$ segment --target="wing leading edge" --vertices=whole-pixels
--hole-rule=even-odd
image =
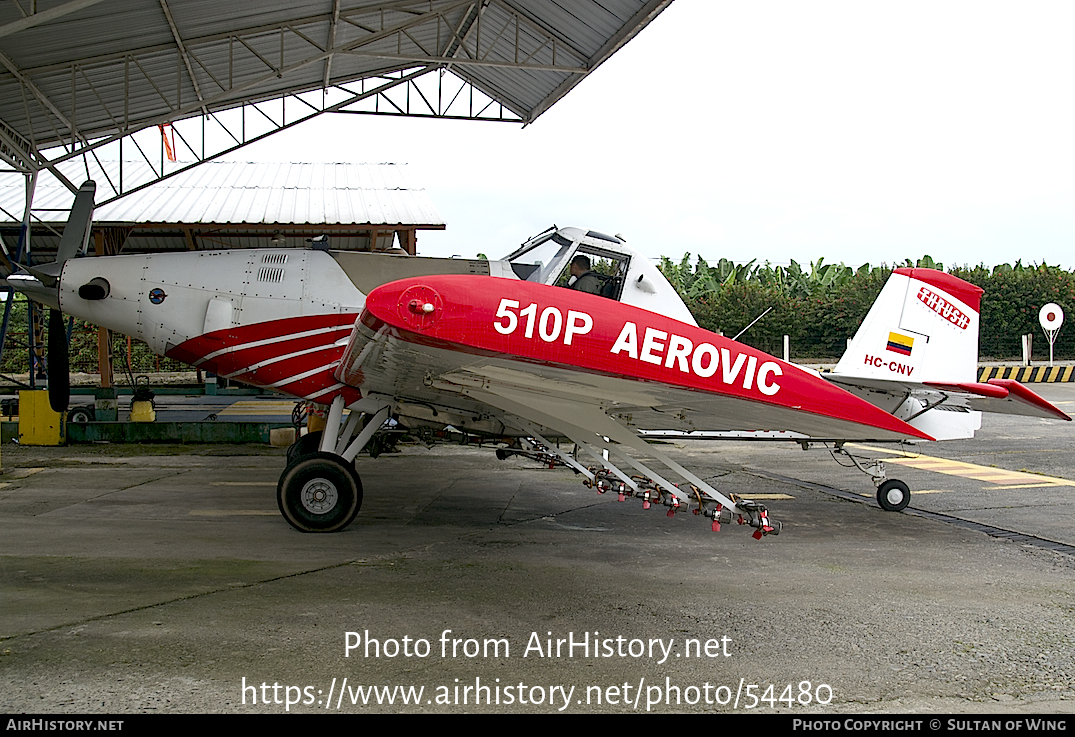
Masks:
[[[489,277],[437,276],[397,281],[372,290],[335,378],[363,390],[435,405],[449,395],[476,397],[479,392],[509,391],[542,398],[568,401],[572,407],[595,407],[624,426],[692,430],[793,431],[815,436],[886,440],[931,437],[810,372],[723,337],[649,311],[566,289]],[[558,420],[569,423],[579,410],[564,410]]]

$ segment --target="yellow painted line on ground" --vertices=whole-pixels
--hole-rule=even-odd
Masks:
[[[752,500],[790,500],[795,498],[793,496],[781,493],[761,493],[757,494],[738,494],[739,497]]]
[[[886,453],[901,456],[897,458],[887,458],[885,462],[983,481],[1012,488],[1050,487],[1061,486],[1075,486],[1075,481],[1061,478],[1044,477],[1038,474],[994,468],[963,462],[911,453],[901,450],[853,444],[847,444],[856,448],[875,452]]]
[[[285,415],[290,416],[295,403],[291,401],[263,401],[241,400],[216,413],[218,417],[233,415]]]
[[[23,468],[13,469],[10,473],[8,477],[12,479],[22,479],[35,474],[46,469],[43,467],[37,467],[33,468]]]
[[[278,486],[277,482],[211,482],[210,485],[217,486],[253,486],[264,487],[268,486],[273,487]]]
[[[208,516],[212,517],[225,516],[277,516],[280,512],[273,510],[193,510],[189,512],[189,516]]]

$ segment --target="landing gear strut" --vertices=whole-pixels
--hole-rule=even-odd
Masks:
[[[869,461],[865,466],[853,455],[839,443],[832,452],[835,459],[835,454],[840,454],[846,456],[858,470],[870,476],[877,486],[877,500],[880,507],[885,511],[900,512],[908,506],[911,495],[908,485],[899,479],[887,479],[884,462],[879,460]]]
[[[375,410],[362,430],[352,441],[352,436],[358,428],[362,414],[354,405],[346,422],[342,421],[344,399],[338,395],[331,405],[325,429],[302,437],[288,449],[288,464],[278,482],[277,497],[280,511],[289,524],[303,532],[334,532],[342,530],[352,522],[360,509],[363,497],[361,480],[354,467],[354,459],[371,439],[389,415],[390,407],[386,405],[374,405]]]

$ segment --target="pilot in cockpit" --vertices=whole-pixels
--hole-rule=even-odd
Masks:
[[[591,270],[591,262],[588,256],[578,253],[570,263],[570,277],[568,281],[568,287],[575,290],[597,295],[601,295],[608,277]]]

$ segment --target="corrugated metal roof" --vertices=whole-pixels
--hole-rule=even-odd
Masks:
[[[445,223],[424,190],[407,185],[403,165],[389,164],[319,163],[264,163],[208,162],[96,209],[93,220],[101,225],[187,224],[244,225],[397,225],[442,229]],[[34,215],[47,223],[65,222],[74,196],[56,181],[42,178],[34,197]],[[21,180],[6,177],[0,181],[0,215],[9,225],[18,222],[24,207],[25,189]],[[147,164],[124,161],[124,177],[138,177]],[[110,177],[119,177],[119,161],[104,161],[104,169]]]
[[[303,0],[114,0],[74,3],[67,0],[36,0],[37,15],[24,20],[19,3],[0,3],[0,122],[37,148],[71,140],[70,127],[78,128],[75,138],[85,140],[197,115],[202,109],[219,110],[247,102],[369,78],[399,69],[445,68],[497,100],[527,123],[535,119],[658,15],[673,0]]]

